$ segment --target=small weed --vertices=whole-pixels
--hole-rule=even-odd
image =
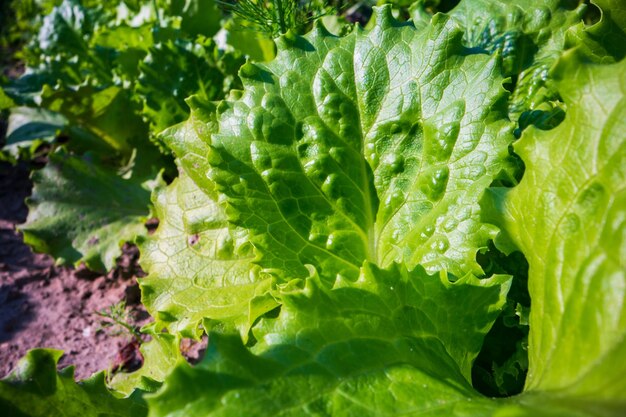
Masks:
[[[112,305],[105,309],[96,312],[96,314],[102,318],[99,328],[95,331],[105,331],[114,336],[123,335],[128,335],[140,345],[143,341],[143,340],[137,326],[130,324],[133,320],[130,309],[128,309],[124,300]]]

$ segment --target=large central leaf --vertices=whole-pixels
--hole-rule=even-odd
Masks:
[[[333,279],[337,274],[355,278],[364,259],[383,267],[402,261],[410,269],[421,263],[430,271],[445,269],[460,277],[467,272],[483,273],[474,258],[478,249],[485,246],[495,229],[480,222],[478,200],[487,186],[507,167],[508,146],[511,141],[511,125],[506,119],[505,95],[495,57],[472,53],[461,45],[462,31],[444,15],[434,16],[432,24],[422,30],[393,20],[387,7],[376,14],[376,26],[368,33],[357,30],[346,38],[333,37],[320,26],[304,38],[285,37],[280,40],[277,58],[267,65],[247,64],[240,71],[245,87],[242,97],[225,101],[218,109],[219,132],[212,134],[209,175],[226,198],[228,220],[249,230],[263,267],[279,270],[287,278],[307,276],[305,264],[314,264],[325,278]]]
[[[211,353],[200,368],[178,367],[151,403],[154,415],[174,415],[184,407],[186,415],[301,415],[306,414],[391,415],[400,411],[431,413],[483,413],[494,405],[480,398],[469,385],[472,362],[504,302],[510,281],[504,276],[481,281],[467,272],[483,273],[474,256],[496,229],[480,223],[478,199],[507,164],[511,127],[503,113],[506,109],[497,61],[485,55],[473,55],[461,46],[462,32],[448,19],[439,15],[430,28],[422,30],[393,21],[387,8],[380,10],[372,32],[359,31],[346,38],[335,38],[319,27],[305,38],[282,38],[277,59],[266,66],[248,64],[242,71],[246,92],[219,105],[217,119],[209,114],[213,108],[192,100],[192,119],[171,131],[167,141],[176,152],[185,175],[158,198],[178,195],[177,201],[157,203],[157,207],[183,207],[182,213],[162,213],[165,221],[153,243],[161,243],[174,219],[182,219],[176,228],[182,231],[191,194],[205,192],[198,213],[210,218],[208,209],[216,199],[225,203],[225,218],[245,231],[259,257],[236,260],[247,269],[254,263],[280,279],[270,292],[282,305],[278,319],[264,318],[252,330],[254,347],[248,351],[239,340],[219,333],[211,334]],[[161,258],[172,265],[192,251],[182,233],[177,231],[172,253]],[[196,253],[197,266],[190,268],[191,258],[182,262],[177,283],[190,282],[182,276],[212,273]],[[153,265],[154,274],[144,282],[149,303],[157,286],[177,285]],[[237,274],[219,275],[215,291],[235,293]],[[451,284],[446,273],[430,275],[419,263],[431,270],[447,269],[462,278]],[[219,318],[208,299],[198,311],[211,319]],[[149,260],[161,257],[157,249],[147,247]],[[175,300],[177,290],[164,292],[163,300]],[[219,244],[219,238],[207,236],[208,249]],[[236,228],[222,228],[220,233],[232,233]],[[189,305],[196,321],[196,303]],[[172,310],[161,304],[159,312]],[[190,179],[203,190],[194,190]],[[266,289],[257,277],[257,288]]]

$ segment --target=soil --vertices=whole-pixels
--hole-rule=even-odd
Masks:
[[[137,264],[138,252],[135,247],[127,245],[116,269],[106,275],[99,275],[87,270],[55,266],[52,258],[42,254],[35,254],[24,244],[16,226],[25,221],[28,212],[23,199],[29,195],[32,186],[28,176],[28,168],[22,164],[14,166],[0,162],[0,376],[5,376],[14,368],[18,360],[31,348],[44,347],[60,349],[65,352],[59,363],[60,367],[75,365],[75,374],[78,379],[82,379],[101,369],[137,369],[141,364],[141,356],[130,334],[114,335],[111,328],[102,331],[102,322],[107,321],[96,313],[122,301],[126,302],[130,317],[129,322],[138,326],[148,322],[148,314],[141,308],[139,290],[135,278],[143,274]]]

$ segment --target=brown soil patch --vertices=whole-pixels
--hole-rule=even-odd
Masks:
[[[82,379],[99,370],[121,367],[135,368],[139,365],[137,347],[128,335],[114,336],[108,332],[99,331],[102,318],[95,313],[125,299],[133,312],[134,321],[141,324],[147,322],[147,314],[140,307],[138,290],[135,277],[142,274],[136,266],[137,249],[127,246],[117,269],[105,276],[93,274],[89,271],[64,267],[57,267],[49,256],[33,253],[23,242],[15,226],[25,221],[27,209],[23,202],[24,198],[30,194],[31,184],[28,178],[28,169],[23,165],[13,166],[0,162],[0,377],[5,376],[14,368],[18,360],[31,348],[46,347],[64,350],[65,354],[59,363],[62,367],[72,364],[76,366],[76,378]]]

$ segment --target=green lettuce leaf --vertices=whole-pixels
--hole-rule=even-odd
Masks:
[[[488,280],[479,280],[470,275],[451,283],[445,274],[429,275],[420,267],[411,272],[396,264],[386,271],[366,263],[357,282],[338,281],[332,290],[313,271],[302,288],[291,285],[283,287],[280,292],[283,303],[278,319],[264,318],[253,331],[258,343],[250,349],[244,348],[239,337],[212,333],[208,352],[203,362],[194,367],[182,363],[167,377],[160,391],[147,397],[151,417],[195,416],[300,416],[304,415],[337,416],[383,416],[480,417],[493,416],[522,417],[579,417],[620,416],[620,409],[592,400],[585,402],[573,398],[534,392],[511,398],[495,400],[483,396],[472,389],[466,374],[483,338],[504,303],[510,280],[504,276],[495,276]]]
[[[581,54],[584,54],[586,58],[597,62],[606,63],[610,63],[619,61],[626,56],[626,6],[624,2],[619,0],[594,0],[593,3],[599,7],[601,15],[599,21],[594,24],[588,25],[581,23],[572,28],[567,34],[567,43],[569,47],[578,46]]]
[[[435,339],[444,344],[438,359],[467,390],[473,361],[481,347],[482,339],[501,309],[508,285],[505,277],[484,281],[466,277],[467,271],[483,274],[474,256],[497,230],[479,223],[479,198],[490,183],[509,167],[508,146],[513,137],[505,115],[504,93],[495,60],[484,55],[473,55],[461,45],[462,32],[443,16],[430,29],[421,31],[393,21],[386,8],[378,16],[378,25],[374,31],[337,39],[320,28],[305,38],[283,38],[277,61],[265,66],[246,65],[241,72],[249,91],[233,94],[217,107],[198,96],[188,101],[193,113],[188,121],[165,132],[164,140],[174,151],[183,170],[179,179],[165,189],[156,192],[154,203],[161,223],[156,233],[140,242],[144,267],[150,274],[142,283],[145,304],[157,318],[157,325],[197,338],[200,321],[207,330],[220,321],[219,333],[234,326],[245,341],[253,322],[283,301],[284,292],[275,285],[296,285],[293,279],[310,273],[308,263],[319,265],[321,280],[327,285],[362,275],[361,264],[369,259],[369,239],[363,240],[366,230],[392,254],[376,260],[393,271],[384,273],[385,289],[402,276],[394,261],[406,261],[419,277],[428,277],[413,252],[431,253],[430,272],[449,266],[445,255],[447,234],[454,240],[454,256],[467,264],[449,262],[458,282],[458,287],[441,278],[426,278],[433,281],[433,297],[442,288],[489,287],[499,295],[487,314],[480,309],[457,324],[466,326],[464,343],[441,328]],[[330,226],[348,225],[347,234],[339,227],[337,236],[326,236],[325,240],[336,239],[337,250],[304,253],[296,272],[289,266],[265,261],[269,255],[287,263],[303,237],[293,233],[281,237],[280,247],[274,248],[276,234],[301,225],[289,221],[275,205],[251,199],[241,208],[220,175],[239,176],[238,168],[251,165],[251,181],[260,175],[258,166],[275,151],[277,170],[286,169],[276,176],[292,185],[293,198],[303,200],[301,217],[312,217],[318,222],[309,233],[329,233]],[[282,76],[285,84],[280,94],[291,103],[293,113],[308,124],[308,138],[292,138],[299,133],[285,129],[272,117],[292,117],[287,111],[268,113],[281,101],[274,95],[270,106],[263,94],[274,85],[267,77],[264,84],[251,79],[269,68]],[[367,99],[364,84],[384,58],[384,48],[400,43],[391,65],[407,64],[412,70],[379,84],[392,91]],[[379,61],[370,62],[361,75],[350,72],[352,50],[364,56],[379,54]],[[254,223],[228,221],[251,214],[271,219],[278,231],[267,234]],[[226,174],[224,156],[237,149],[258,151],[260,160],[231,161]],[[336,203],[316,170],[332,170],[325,175],[337,179],[341,200]],[[247,118],[231,110],[255,99],[262,103]],[[451,289],[434,304],[459,305],[474,298],[456,299]],[[390,151],[407,156],[407,162],[377,159]],[[323,135],[333,128],[344,136],[332,137],[340,146],[332,148]],[[413,231],[408,226],[417,206],[424,218]],[[333,264],[346,256],[353,265],[348,273]],[[247,127],[248,123],[257,123],[253,130],[228,138],[227,133]],[[384,242],[395,232],[409,234],[393,243]],[[315,110],[314,101],[329,102],[327,110]],[[393,201],[397,206],[382,205],[379,214],[379,198]],[[353,122],[365,132],[349,132],[348,123]],[[299,144],[277,145],[273,141],[303,141]],[[343,69],[343,86],[333,80]],[[437,61],[431,55],[444,58],[443,64],[430,68]],[[377,113],[384,105],[398,112]],[[296,78],[293,61],[298,62],[300,82]],[[286,188],[266,199],[280,199]],[[261,337],[253,327],[252,344]],[[318,155],[324,166],[312,167]],[[216,204],[225,197],[226,211]],[[408,95],[397,102],[398,90]],[[316,86],[314,93],[306,88],[307,82]],[[264,135],[256,141],[249,137],[255,133]],[[412,50],[424,55],[413,60]],[[372,39],[383,41],[380,50]],[[288,314],[283,305],[279,317]],[[343,98],[347,103],[334,110]],[[330,303],[323,309],[338,309]],[[398,281],[400,295],[405,286]],[[261,187],[244,191],[257,193]],[[465,72],[476,73],[470,80]],[[421,86],[412,79],[420,76]],[[476,328],[474,320],[484,323]]]
[[[493,227],[480,222],[478,201],[487,186],[509,168],[508,147],[512,139],[512,124],[506,120],[506,96],[496,59],[462,47],[462,32],[451,19],[439,14],[424,30],[394,21],[387,7],[375,16],[377,24],[370,32],[356,31],[342,39],[332,36],[320,25],[304,38],[287,36],[280,39],[277,59],[267,64],[245,64],[240,73],[246,88],[242,96],[224,100],[218,108],[219,130],[210,138],[209,175],[225,198],[227,219],[250,232],[250,240],[259,251],[261,267],[279,270],[285,280],[307,275],[306,263],[316,265],[323,277],[333,279],[338,274],[355,278],[364,259],[385,267],[401,261],[410,269],[421,263],[430,271],[445,269],[459,277],[468,272],[483,274],[475,255],[497,231]]]
[[[37,109],[26,107],[13,107],[10,113],[6,134],[6,143],[8,146],[15,145],[22,143],[30,144],[35,140],[40,140],[50,142],[62,131],[66,128],[68,122],[65,117],[57,113],[42,109]]]
[[[135,147],[142,142],[147,146],[147,127],[133,109],[135,105],[120,87],[110,87],[102,90],[86,86],[73,90],[54,91],[50,86],[45,86],[42,95],[42,107],[61,114],[66,117],[73,126],[79,126],[93,133],[100,142],[92,141],[88,143],[81,143],[75,140],[70,142],[67,147],[76,152],[81,153],[89,151],[104,154],[117,153],[128,161]]]
[[[184,100],[193,94],[206,101],[221,99],[230,89],[240,87],[239,77],[235,74],[244,61],[238,54],[221,52],[212,41],[199,38],[194,42],[179,40],[160,43],[149,49],[148,55],[140,65],[140,74],[136,91],[144,101],[143,114],[151,123],[153,132],[158,134],[166,128],[183,121],[189,116],[189,108]]]
[[[500,237],[500,247],[510,250],[514,245],[523,251],[529,262],[529,288],[533,304],[530,314],[529,371],[525,389],[531,391],[552,391],[584,401],[598,400],[617,411],[626,409],[626,336],[626,310],[624,301],[626,294],[626,238],[624,234],[626,213],[626,141],[623,133],[626,128],[626,62],[604,66],[583,64],[575,52],[568,52],[553,71],[568,111],[563,123],[551,131],[529,129],[514,147],[526,165],[526,172],[519,186],[509,190],[499,190],[491,197],[492,213],[506,233]]]
[[[88,10],[83,7],[79,0],[64,0],[43,18],[43,23],[38,35],[38,40],[40,48],[48,53],[58,53],[83,54],[87,48],[85,37],[89,35],[94,29],[94,22],[90,15]]]
[[[172,332],[178,332],[189,337],[199,337],[201,330],[199,326],[205,318],[205,328],[211,328],[214,322],[237,328],[245,340],[251,326],[258,317],[277,306],[276,300],[268,294],[272,283],[271,275],[263,273],[254,262],[256,255],[243,231],[230,228],[220,207],[212,197],[204,193],[182,172],[168,188],[158,188],[153,196],[156,216],[161,220],[155,235],[139,239],[139,246],[142,254],[141,265],[150,274],[140,281],[142,290],[142,300],[148,310],[156,319],[159,326],[165,326]]]
[[[486,1],[462,2],[449,16],[421,14],[418,24],[396,22],[388,6],[375,12],[371,30],[357,29],[345,38],[331,36],[321,25],[304,38],[289,34],[279,39],[277,59],[267,64],[247,63],[240,71],[244,89],[215,104],[203,93],[186,101],[192,111],[188,121],[165,131],[162,137],[176,155],[181,174],[172,184],[158,186],[152,196],[160,225],[154,235],[139,237],[146,277],[141,283],[144,302],[157,320],[148,330],[155,339],[143,347],[144,369],[116,377],[111,383],[126,395],[137,387],[155,393],[148,396],[149,416],[319,416],[545,417],[621,417],[626,409],[626,273],[626,192],[625,95],[626,61],[604,67],[581,63],[582,58],[603,62],[618,60],[621,46],[608,46],[624,32],[622,7],[610,0],[598,0],[604,14],[596,25],[582,25],[586,7],[569,1],[513,2]],[[494,396],[507,394],[507,378],[529,370],[524,393],[508,399],[491,399],[472,389],[473,367],[482,349],[487,358],[480,366],[492,367]],[[210,333],[209,353],[195,368],[182,361],[178,347],[180,336],[198,337],[203,330]],[[146,185],[133,175],[120,183],[98,179],[113,196],[85,200],[106,205]],[[534,123],[514,146],[526,168],[521,184],[511,189],[493,188],[493,184],[515,184],[517,173],[510,152],[515,123],[520,131]],[[490,337],[525,330],[530,323],[530,336],[504,355]],[[100,172],[85,160],[67,159],[80,178]],[[491,238],[502,252],[521,250],[529,262],[491,252]],[[55,153],[49,182],[66,171]],[[523,288],[527,264],[532,310]],[[562,52],[571,43],[579,46],[578,52]],[[502,88],[509,75],[513,95]],[[72,202],[85,202],[83,189]],[[53,230],[71,230],[61,223]]]
[[[209,195],[214,196],[214,184],[206,177],[206,173],[210,168],[208,157],[211,140],[211,132],[217,130],[216,109],[216,104],[202,99],[195,95],[185,100],[191,109],[189,118],[183,123],[173,126],[162,133],[159,137],[175,155],[177,164],[185,173]]]
[[[84,83],[87,73],[91,84],[110,84],[112,80],[110,69],[111,62],[105,51],[95,48],[91,48],[90,41],[96,28],[104,21],[111,16],[105,8],[91,6],[85,2],[78,0],[65,0],[57,3],[50,13],[41,18],[41,26],[36,37],[29,44],[28,66],[52,78],[53,84],[59,81],[65,84],[78,85]]]
[[[549,68],[553,65],[565,48],[566,32],[573,26],[581,24],[585,11],[585,5],[578,6],[575,2],[565,2],[558,0],[535,1],[527,0],[514,2],[495,0],[481,0],[477,1],[462,1],[451,11],[451,15],[462,24],[466,31],[465,40],[469,46],[482,49],[497,56],[502,62],[502,69],[504,74],[511,77],[512,95],[509,101],[509,112],[511,119],[519,123],[518,134],[529,125],[535,125],[545,129],[553,128],[562,120],[564,111],[558,93],[547,76]]]
[[[114,25],[101,26],[98,30],[93,33],[91,41],[92,46],[99,49],[105,48],[114,58],[112,72],[125,80],[135,81],[139,75],[139,64],[145,57],[149,48],[154,46],[153,23],[151,22],[136,26],[131,26],[127,23],[117,23]]]
[[[482,130],[479,136],[495,155],[489,183],[475,192],[480,199],[488,185],[509,169],[509,161],[497,144],[511,142],[511,125],[506,121],[496,57],[472,56],[473,51],[453,46],[462,39],[449,20],[439,14],[419,30],[390,20],[388,8],[377,12],[373,30],[335,39],[320,28],[304,38],[286,36],[278,41],[278,59],[266,65],[246,65],[241,70],[245,91],[217,105],[218,118],[200,116],[175,135],[174,146],[193,149],[186,168],[202,190],[216,190],[229,222],[249,231],[250,240],[259,253],[258,265],[280,277],[272,294],[282,304],[277,318],[262,316],[246,348],[238,338],[212,332],[209,356],[195,369],[181,364],[165,381],[162,389],[148,400],[153,416],[198,415],[286,415],[575,416],[620,416],[626,408],[624,397],[623,340],[624,306],[623,224],[624,144],[620,137],[624,119],[623,65],[595,69],[565,57],[552,76],[560,79],[555,88],[578,85],[562,95],[570,113],[558,129],[543,132],[532,128],[516,146],[528,169],[520,187],[493,192],[498,197],[475,212],[482,240],[496,233],[484,220],[503,210],[498,246],[504,250],[507,236],[528,256],[532,307],[530,315],[530,368],[525,393],[509,399],[491,401],[470,387],[470,370],[485,335],[504,306],[509,281],[500,275],[484,281],[455,271],[473,271],[472,266],[412,258],[419,245],[409,239],[396,241],[392,258],[380,257],[364,237],[373,229],[376,250],[379,218],[409,237],[418,220],[392,223],[403,207],[427,193],[417,185],[437,162],[432,153],[431,123],[442,131],[461,131],[452,148],[473,142],[472,130],[465,132],[464,112],[443,111],[479,90],[482,101],[474,104]],[[411,64],[393,72],[389,63],[401,62],[406,45],[415,47],[412,64],[422,69],[408,79],[428,82],[439,93],[432,120],[422,106],[411,107],[411,91],[420,91],[421,83],[403,91],[402,76],[413,73]],[[401,131],[404,109],[419,122],[415,139]],[[412,161],[398,163],[396,149],[404,156],[420,155],[423,168],[402,175]],[[600,189],[589,183],[589,175],[601,161],[608,167]],[[561,211],[573,209],[577,198],[588,212],[585,224],[579,212],[571,224]],[[522,327],[528,318],[528,305],[524,303],[510,307],[508,319],[514,314]],[[440,196],[444,213],[450,206],[446,197],[460,192],[448,181]],[[513,355],[501,368],[524,367],[525,356]],[[410,196],[398,204],[384,197],[399,189]],[[476,228],[471,236],[454,247],[486,248],[473,240]],[[445,83],[438,86],[437,62],[445,61]],[[571,233],[582,230],[581,235],[571,240],[562,237],[560,224]],[[427,275],[436,269],[446,269],[454,275]],[[465,84],[456,85],[455,71],[463,72]],[[377,45],[385,46],[389,45],[377,61]],[[356,275],[346,261],[361,264]],[[473,193],[467,191],[463,200],[471,205]],[[385,147],[366,147],[378,139]],[[201,177],[208,163],[210,180]],[[336,233],[329,242],[325,227]],[[479,111],[482,102],[489,103],[487,112]],[[204,117],[206,132],[196,127]],[[326,246],[316,244],[318,232]],[[598,109],[606,114],[598,123]],[[464,296],[455,299],[453,288]]]
[[[79,383],[74,382],[73,367],[66,368],[57,373],[57,363],[62,355],[61,351],[50,349],[35,349],[30,351],[21,359],[13,373],[0,381],[0,405],[3,415],[14,417],[49,417],[54,416],[77,417],[141,417],[147,415],[147,407],[142,398],[136,394],[128,398],[118,398],[105,387],[104,374],[100,372]]]
[[[558,0],[548,0],[544,1],[526,0],[513,2],[497,0],[461,1],[450,13],[453,18],[460,21],[466,32],[466,42],[472,47],[480,47],[491,53],[498,52],[506,75],[519,74],[531,65],[536,65],[545,60],[554,60],[563,49],[566,31],[572,26],[582,21],[586,6],[579,6],[574,2],[566,2]]]
[[[29,213],[26,223],[20,226],[25,242],[40,252],[50,253],[60,263],[74,264],[85,263],[90,269],[102,271],[111,269],[121,253],[120,247],[125,242],[147,233],[144,224],[149,214],[150,191],[159,181],[150,176],[125,179],[116,172],[87,157],[80,158],[61,153],[52,153],[45,168],[33,173],[34,188],[32,196],[28,199]]]
[[[553,128],[563,120],[564,111],[558,91],[548,75],[549,69],[566,49],[578,46],[588,59],[605,63],[615,62],[626,56],[626,38],[624,20],[624,7],[621,1],[603,0],[593,2],[600,7],[601,19],[593,24],[590,15],[596,7],[573,1],[569,2],[556,0],[539,1],[529,0],[511,2],[496,0],[462,1],[450,14],[466,28],[466,41],[469,46],[481,48],[491,53],[497,53],[502,61],[503,73],[512,77],[513,91],[509,107],[511,118],[519,122],[518,134],[530,124],[545,129]]]
[[[45,143],[51,144],[59,134],[67,128],[67,122],[66,118],[59,114],[44,109],[40,109],[25,107],[13,107],[9,114],[5,139],[5,144],[0,153],[0,159],[7,160],[13,162],[17,161],[22,156],[28,159],[34,154],[39,146]]]
[[[290,285],[280,290],[283,303],[278,319],[264,319],[254,331],[258,344],[249,352],[238,338],[211,333],[209,351],[203,362],[194,368],[182,364],[166,379],[162,390],[148,399],[151,416],[174,416],[184,409],[187,416],[229,415],[282,416],[320,415],[462,415],[486,415],[492,404],[474,392],[466,379],[472,360],[480,348],[482,338],[504,304],[509,277],[496,276],[488,280],[479,280],[469,275],[451,284],[446,275],[428,275],[421,267],[411,272],[396,264],[384,271],[366,262],[357,282],[339,281],[332,290],[327,289],[314,270],[301,289]]]

